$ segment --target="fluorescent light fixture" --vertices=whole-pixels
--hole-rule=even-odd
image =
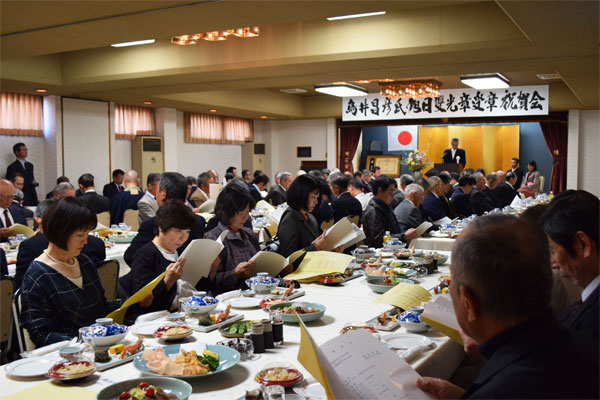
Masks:
[[[112,44],[110,45],[113,47],[123,47],[141,45],[147,44],[151,44],[155,42],[155,39],[150,39],[146,40],[143,40],[127,42]]]
[[[461,82],[466,85],[476,89],[495,89],[508,88],[510,84],[507,78],[502,75],[498,73],[493,73],[491,74],[483,74],[475,75],[461,76]]]
[[[329,17],[326,19],[330,21],[346,19],[358,18],[382,15],[386,14],[386,11],[377,11],[379,12],[375,12],[356,14],[346,15],[333,17]]]
[[[360,96],[364,96],[368,94],[366,89],[356,85],[350,84],[328,84],[324,85],[315,85],[315,91],[326,94],[341,97]]]

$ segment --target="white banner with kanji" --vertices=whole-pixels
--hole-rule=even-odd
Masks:
[[[497,116],[540,115],[547,115],[549,111],[549,85],[532,86],[510,87],[506,89],[488,89],[484,90],[470,89],[462,89],[440,90],[440,97],[434,98],[430,97],[413,99],[409,98],[403,98],[395,99],[384,97],[377,93],[354,97],[344,97],[342,103],[342,121],[417,119],[432,118],[488,117]]]
[[[403,125],[401,126],[387,126],[388,134],[388,151],[416,150],[418,143],[418,125]]]

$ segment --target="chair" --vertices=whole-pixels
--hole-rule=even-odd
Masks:
[[[27,219],[26,222],[27,222],[27,226],[32,229],[34,229],[34,220],[32,219]]]
[[[125,211],[123,221],[126,224],[131,227],[131,230],[137,232],[139,229],[139,218],[138,220],[139,211],[137,210],[129,209]]]
[[[352,223],[358,227],[359,225],[360,227],[360,216],[356,215],[349,215],[351,216],[347,216],[348,220]]]
[[[544,177],[540,175],[539,180],[539,184],[538,193],[542,193],[544,190],[544,185],[545,179]]]
[[[107,211],[97,214],[98,223],[103,225],[107,227],[110,227],[110,213]]]
[[[264,228],[265,228],[269,235],[269,239],[270,238],[274,237],[277,233],[277,226],[271,223],[267,223]]]
[[[334,225],[334,219],[332,218],[327,220],[326,220],[321,223],[321,230],[324,231]]]
[[[29,352],[37,348],[30,338],[30,336],[27,329],[20,326],[21,297],[21,289],[19,288],[15,293],[14,297],[14,301],[12,303],[12,314],[14,323],[16,327],[17,337],[19,349],[20,353]]]
[[[105,260],[97,264],[97,270],[102,286],[104,290],[105,296],[107,302],[111,302],[115,300],[116,296],[117,286],[119,274],[119,262],[116,260]]]
[[[5,350],[0,349],[0,357],[4,362],[6,353],[10,351],[12,339],[11,308],[14,285],[12,277],[4,276],[0,280],[0,343],[6,343],[6,345],[1,347]]]

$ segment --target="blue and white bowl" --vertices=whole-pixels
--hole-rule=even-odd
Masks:
[[[250,278],[245,281],[249,288],[257,293],[269,293],[278,286],[280,279],[269,276],[267,273],[258,273],[257,276]]]
[[[424,332],[432,328],[427,324],[421,321],[420,316],[422,312],[412,310],[410,311],[406,311],[400,314],[397,318],[401,326],[410,332]]]
[[[194,295],[190,297],[180,298],[180,303],[182,308],[187,315],[194,316],[205,315],[216,308],[220,301],[210,296],[198,296]]]
[[[88,328],[83,335],[85,341],[89,343],[94,347],[107,347],[116,344],[126,337],[128,330],[127,326],[114,323],[113,324],[111,319],[111,324],[96,323],[88,327]]]

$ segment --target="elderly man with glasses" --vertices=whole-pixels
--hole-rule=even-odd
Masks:
[[[14,235],[11,226],[18,224],[26,225],[26,218],[18,205],[13,202],[14,196],[14,186],[9,180],[0,180],[0,241],[5,242],[7,241],[9,237]]]

